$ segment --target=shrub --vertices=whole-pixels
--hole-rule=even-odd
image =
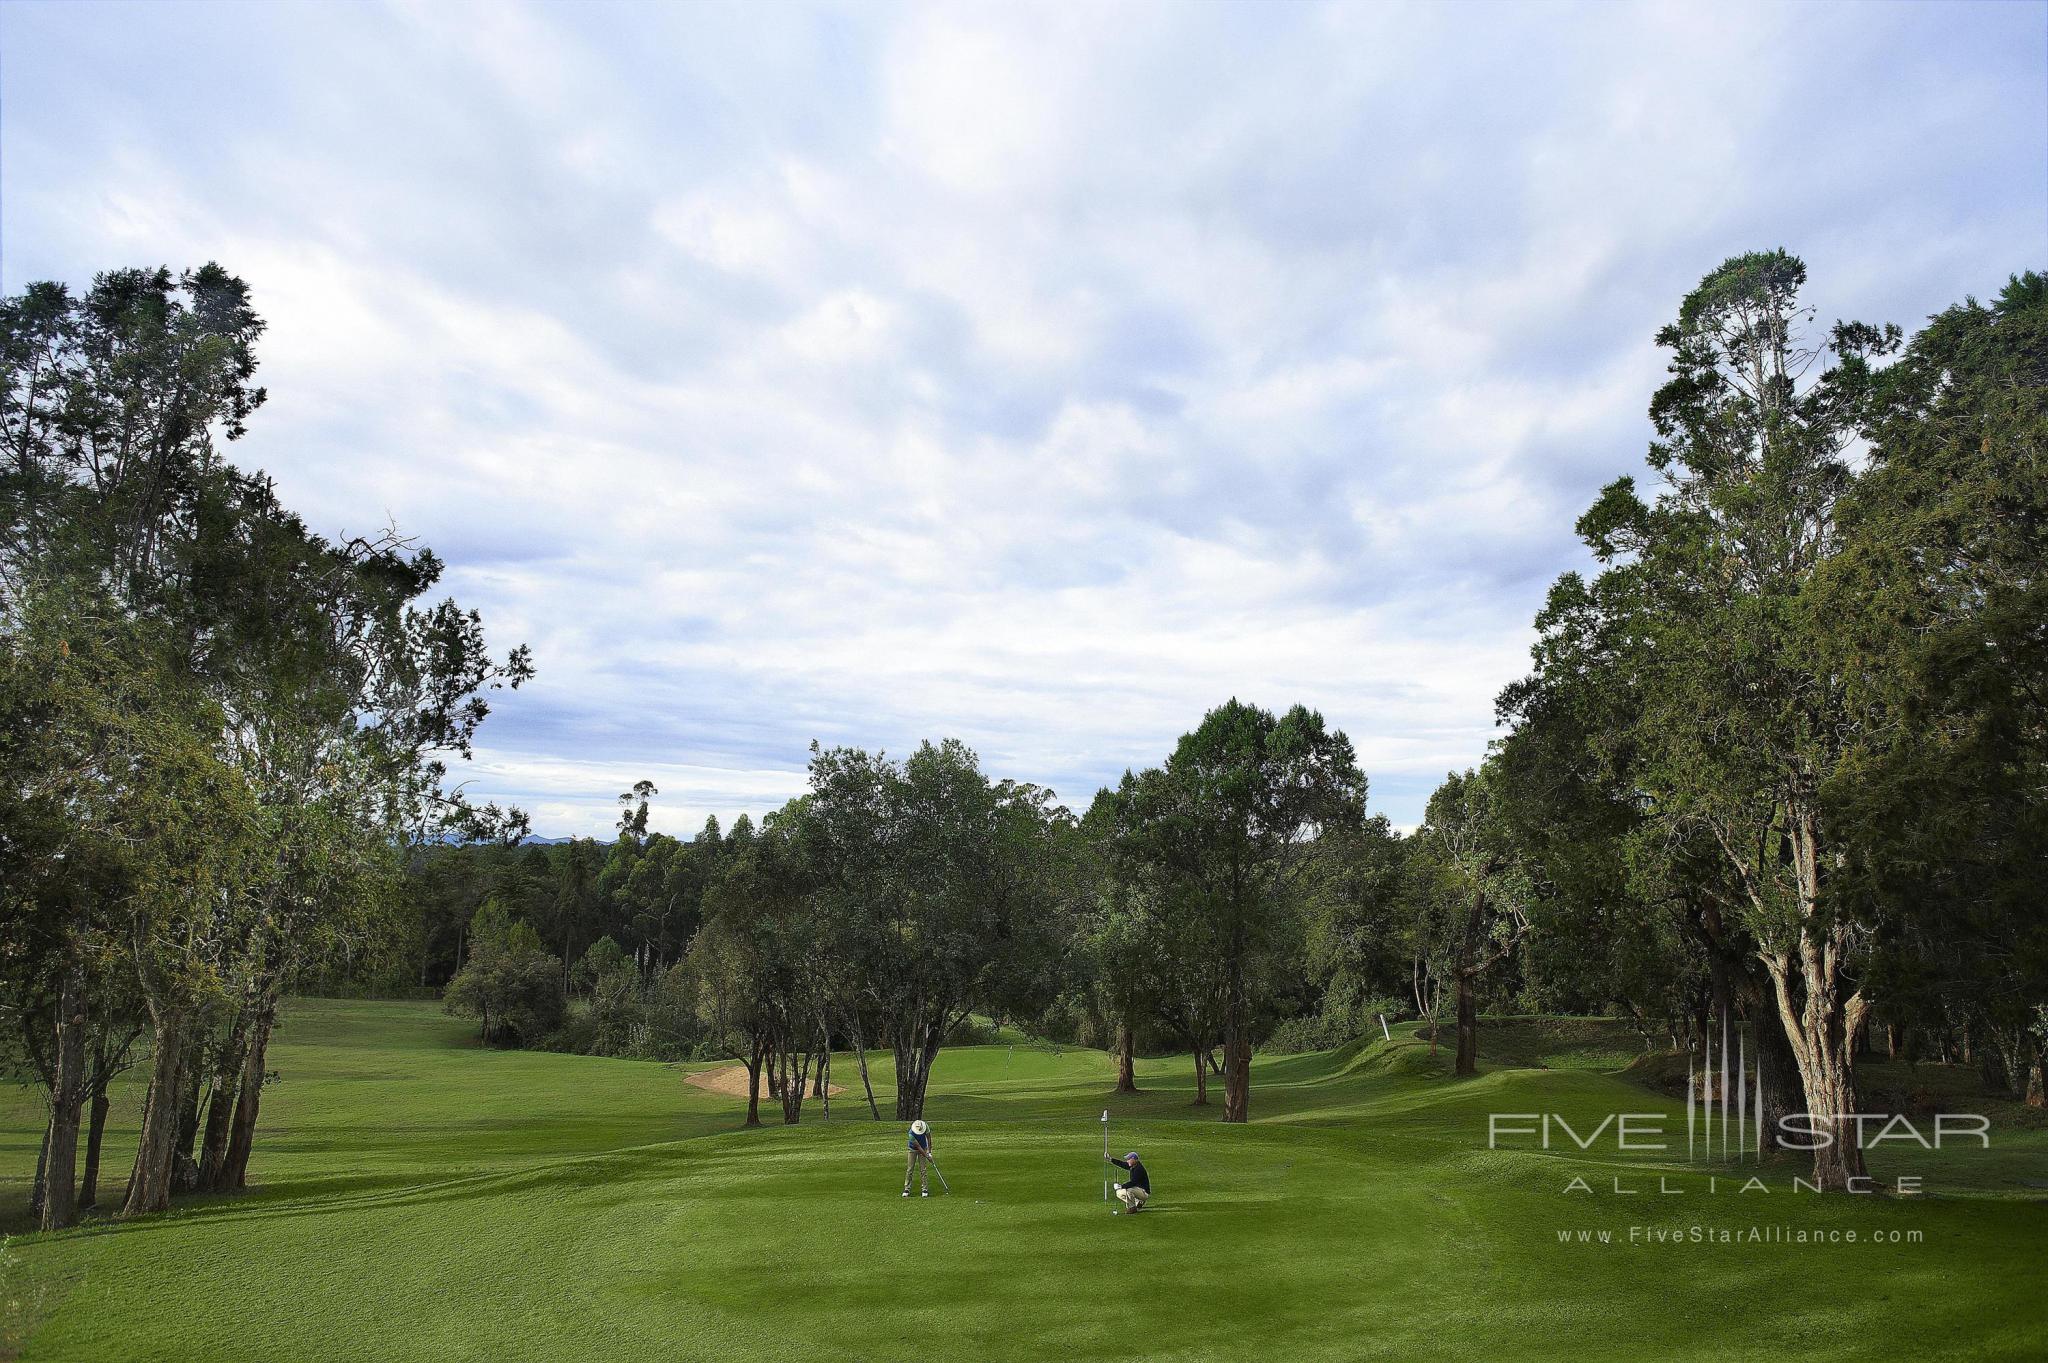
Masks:
[[[1286,1020],[1277,1025],[1259,1048],[1270,1053],[1292,1053],[1332,1049],[1363,1037],[1370,1038],[1380,1036],[1379,1016],[1384,1015],[1390,1022],[1400,1015],[1399,1006],[1389,998],[1332,999],[1326,995],[1323,1009],[1317,1013]]]
[[[557,1030],[564,1018],[560,960],[544,950],[536,933],[522,920],[507,921],[488,904],[479,910],[473,922],[471,955],[444,995],[444,1008],[452,1014],[478,1017],[482,1040],[494,1046],[534,1045]]]

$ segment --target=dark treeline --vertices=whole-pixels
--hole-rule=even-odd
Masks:
[[[868,1057],[893,1056],[895,1115],[916,1116],[943,1048],[999,1024],[1112,1051],[1125,1090],[1139,1053],[1190,1053],[1197,1104],[1219,1086],[1224,1121],[1249,1117],[1253,1051],[1328,1048],[1377,1031],[1376,1016],[1421,1018],[1454,1039],[1451,1069],[1474,1072],[1482,1012],[1605,1013],[1627,1018],[1650,1047],[1689,1048],[1730,1025],[1752,1040],[1771,1112],[1855,1113],[1860,1051],[1976,1066],[1990,1090],[2041,1103],[2047,1064],[2048,605],[2041,570],[2048,533],[2048,281],[2030,272],[1920,329],[1818,323],[1800,300],[1804,266],[1781,252],[1733,258],[1706,277],[1659,336],[1670,377],[1653,396],[1649,478],[1611,484],[1577,526],[1599,570],[1562,576],[1539,615],[1532,670],[1499,697],[1506,734],[1475,769],[1449,775],[1405,837],[1367,812],[1367,782],[1348,739],[1312,711],[1229,702],[1076,814],[1044,789],[990,776],[959,742],[928,743],[906,756],[814,747],[806,792],[772,813],[678,839],[650,831],[652,785],[625,793],[615,838],[520,846],[520,819],[451,798],[437,755],[466,750],[490,687],[528,674],[523,651],[494,662],[472,615],[421,600],[440,565],[400,537],[327,542],[215,454],[262,398],[250,384],[258,324],[240,284],[218,271],[106,275],[84,300],[43,285],[5,304],[5,807],[0,816],[6,916],[0,956],[8,1066],[49,1093],[51,1117],[37,1199],[47,1226],[94,1201],[108,1082],[127,1065],[148,1066],[143,1141],[123,1206],[151,1211],[177,1190],[242,1184],[281,991],[437,992],[491,1043],[661,1058],[736,1058],[787,1123],[830,1092],[832,1055],[853,1057],[865,1116],[881,1117]],[[1840,1189],[1863,1170],[1846,1134],[1813,1155],[1816,1181]]]

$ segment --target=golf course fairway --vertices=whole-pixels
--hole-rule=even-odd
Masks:
[[[1256,1062],[1249,1125],[1227,1126],[1195,1107],[1187,1057],[1141,1063],[1138,1095],[1114,1096],[1107,1055],[1029,1045],[949,1049],[939,1057],[926,1110],[952,1194],[902,1200],[903,1125],[870,1121],[851,1059],[841,1058],[831,1121],[810,1101],[802,1125],[741,1130],[742,1108],[661,1064],[477,1048],[472,1027],[425,1003],[302,1001],[286,1012],[248,1195],[180,1204],[170,1214],[10,1240],[4,1285],[15,1346],[27,1360],[763,1360],[1250,1359],[2042,1359],[2048,1348],[2048,1129],[2019,1117],[1994,1126],[1991,1149],[1873,1150],[1874,1173],[1923,1177],[1918,1197],[1818,1195],[1793,1190],[1794,1165],[1766,1167],[1766,1192],[1733,1193],[1742,1174],[1614,1149],[1488,1148],[1488,1112],[1561,1113],[1583,1134],[1611,1113],[1684,1111],[1604,1067],[1613,1057],[1514,1059],[1459,1082],[1414,1038]],[[43,1119],[35,1094],[0,1094],[0,1192],[18,1231]],[[1144,1214],[1112,1217],[1102,1198],[1101,1111],[1108,1107],[1115,1152],[1142,1151],[1156,1190]],[[105,1162],[115,1193],[131,1158],[138,1084],[120,1092]],[[1713,1233],[1754,1228],[1756,1243],[1712,1244]],[[888,1118],[887,1060],[875,1074]]]

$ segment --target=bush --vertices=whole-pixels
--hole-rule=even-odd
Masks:
[[[631,1053],[641,1058],[668,1061],[718,1058],[703,1053],[707,1046],[704,1026],[698,1014],[695,981],[690,965],[686,961],[671,967],[646,987],[639,1025],[631,1040]]]
[[[451,1014],[478,1017],[483,1041],[496,1046],[535,1045],[556,1031],[563,1023],[564,1003],[561,987],[561,961],[543,949],[536,934],[524,921],[507,921],[488,904],[475,915],[470,959],[451,982],[444,998],[444,1008]]]
[[[1401,1010],[1393,1000],[1385,998],[1334,1000],[1326,996],[1323,1010],[1315,1014],[1285,1020],[1276,1026],[1261,1045],[1260,1050],[1270,1053],[1293,1053],[1334,1049],[1360,1038],[1371,1038],[1380,1036],[1379,1016],[1384,1015],[1390,1023],[1398,1017]]]
[[[573,969],[572,980],[576,986],[586,989],[597,989],[606,977],[621,971],[630,971],[633,966],[632,958],[608,935],[600,937],[587,951]]]
[[[587,1014],[593,1035],[586,1053],[607,1056],[631,1055],[633,1037],[643,1018],[640,977],[630,961],[623,961],[595,978]]]

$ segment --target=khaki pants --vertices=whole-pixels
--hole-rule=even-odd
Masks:
[[[1117,1185],[1116,1196],[1128,1210],[1135,1212],[1142,1209],[1149,1197],[1148,1190],[1128,1185]]]
[[[927,1193],[929,1188],[931,1164],[928,1157],[920,1149],[912,1148],[908,1153],[903,1191],[908,1192],[911,1185],[913,1173],[921,1174],[921,1186]]]

